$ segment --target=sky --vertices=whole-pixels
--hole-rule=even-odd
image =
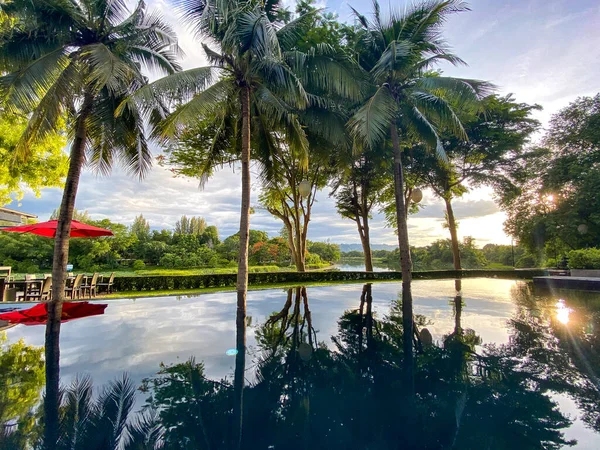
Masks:
[[[580,96],[594,95],[600,91],[600,3],[593,0],[473,0],[469,3],[471,11],[455,15],[446,23],[445,36],[456,54],[468,63],[468,67],[440,66],[446,75],[486,80],[496,84],[499,94],[513,93],[518,101],[539,104],[545,109],[534,114],[545,126],[552,115]],[[139,213],[149,220],[152,228],[172,228],[181,215],[204,217],[209,224],[217,226],[222,238],[238,232],[241,186],[239,170],[225,169],[218,171],[201,191],[196,180],[174,177],[169,170],[156,165],[144,181],[130,178],[116,167],[109,177],[100,177],[87,171],[83,174],[76,203],[76,209],[87,210],[93,219],[108,218],[113,221],[130,224]],[[472,236],[480,246],[490,243],[509,244],[511,239],[503,231],[504,214],[494,203],[492,190],[484,187],[472,190],[454,202],[456,216],[459,223],[459,237]],[[335,201],[327,189],[318,193],[307,236],[310,240],[352,243],[360,243],[355,223],[340,217],[335,208]],[[444,205],[431,192],[425,191],[422,210],[408,219],[411,244],[419,246],[450,237],[444,226]],[[158,10],[177,32],[180,44],[186,54],[183,64],[184,68],[198,67],[206,62],[199,42],[181,23],[168,0],[146,0],[149,10]],[[45,189],[39,199],[29,192],[20,203],[14,202],[8,206],[38,215],[44,221],[60,205],[61,189]],[[259,185],[255,180],[252,191],[252,205],[257,209],[251,218],[251,228],[267,231],[271,236],[278,235],[282,223],[258,207]],[[372,7],[372,0],[320,0],[319,4],[338,15],[341,21],[352,21],[350,5],[368,16]],[[371,225],[372,242],[376,244],[397,244],[393,230],[386,228],[382,214],[375,213]],[[405,1],[381,2],[382,12],[388,11],[390,3],[395,8],[404,8]],[[285,4],[294,5],[294,0],[285,0]]]

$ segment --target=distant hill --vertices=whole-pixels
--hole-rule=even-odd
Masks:
[[[341,252],[358,251],[363,251],[361,244],[353,244],[343,243],[339,244]],[[371,244],[371,250],[382,250],[393,251],[398,247],[396,245],[382,244]]]

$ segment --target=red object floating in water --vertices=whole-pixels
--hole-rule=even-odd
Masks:
[[[0,319],[15,324],[34,325],[45,324],[47,320],[47,303],[40,303],[28,309],[16,311],[0,314]],[[65,302],[62,309],[61,322],[65,322],[76,319],[91,316],[104,314],[107,304],[100,304],[85,302]]]
[[[57,220],[50,220],[50,221],[27,225],[5,228],[0,229],[0,231],[23,233],[30,233],[47,237],[54,238],[56,234],[57,224]],[[89,238],[105,236],[111,236],[114,234],[109,230],[97,227],[72,220],[70,236],[72,238]]]

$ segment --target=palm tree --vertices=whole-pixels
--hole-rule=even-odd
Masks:
[[[69,169],[61,203],[54,247],[52,301],[48,303],[48,318],[46,332],[46,441],[48,448],[55,448],[58,430],[59,366],[59,334],[69,249],[70,228],[81,171],[86,161],[99,172],[108,173],[115,158],[120,159],[130,173],[143,177],[151,166],[151,156],[139,112],[132,103],[126,107],[119,118],[115,120],[115,109],[123,100],[147,82],[141,68],[155,69],[163,73],[172,73],[180,69],[175,60],[178,51],[172,30],[156,15],[147,13],[144,3],[140,1],[133,12],[128,11],[125,0],[40,0],[35,2],[16,0],[6,6],[5,13],[15,16],[17,25],[3,36],[0,52],[0,66],[13,71],[0,79],[0,94],[12,109],[32,113],[17,149],[25,158],[30,147],[56,129],[66,116],[71,144]]]
[[[372,85],[372,93],[365,100],[349,123],[353,136],[361,140],[368,148],[375,149],[387,138],[391,138],[394,161],[394,183],[403,287],[403,307],[404,335],[409,337],[404,342],[407,373],[407,382],[412,385],[413,352],[411,338],[413,334],[410,252],[404,194],[404,176],[401,158],[403,149],[415,141],[423,142],[435,150],[441,158],[446,157],[438,135],[439,127],[448,127],[462,137],[466,137],[463,128],[448,99],[459,102],[476,102],[489,85],[479,81],[438,76],[429,72],[438,62],[447,61],[454,65],[463,64],[462,60],[451,53],[441,35],[441,28],[448,16],[468,9],[464,3],[456,0],[433,0],[414,6],[402,15],[391,11],[388,18],[383,19],[378,2],[374,1],[374,17],[372,21],[354,10],[361,31],[358,61],[369,75]]]
[[[269,162],[267,154],[277,147],[277,139],[283,139],[294,154],[307,155],[308,141],[296,113],[314,102],[323,102],[320,97],[311,95],[303,88],[306,81],[322,86],[340,95],[347,95],[353,82],[351,76],[345,74],[331,57],[332,49],[325,45],[314,51],[302,52],[295,48],[295,43],[312,21],[311,14],[303,15],[284,25],[277,20],[280,15],[279,1],[179,0],[178,4],[181,14],[197,35],[206,38],[215,44],[217,51],[202,42],[203,48],[210,65],[184,71],[157,81],[137,92],[135,97],[145,106],[145,113],[154,112],[161,104],[160,99],[175,98],[181,104],[154,129],[155,134],[164,139],[171,139],[190,126],[204,124],[209,132],[208,143],[197,177],[205,181],[221,162],[235,160],[241,161],[242,188],[240,220],[240,244],[237,279],[236,343],[237,352],[234,378],[236,447],[240,444],[246,344],[246,297],[248,281],[248,249],[251,187],[250,182],[251,146],[257,154],[257,160]]]

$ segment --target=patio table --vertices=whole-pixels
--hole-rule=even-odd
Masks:
[[[15,280],[6,282],[7,287],[11,288],[15,288],[20,291],[23,291],[23,301],[28,301],[29,293],[32,287],[38,287],[41,291],[41,286],[44,280],[42,279],[32,279],[28,280]]]

